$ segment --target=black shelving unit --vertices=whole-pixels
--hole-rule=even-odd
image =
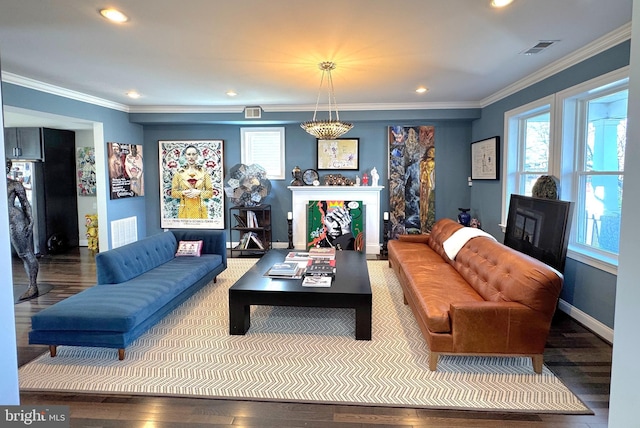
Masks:
[[[271,229],[271,206],[264,204],[263,205],[247,207],[245,206],[234,206],[229,209],[229,234],[232,245],[230,251],[231,257],[254,256],[260,256],[268,251],[271,247],[272,234]]]

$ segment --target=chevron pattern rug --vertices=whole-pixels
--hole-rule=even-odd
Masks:
[[[428,370],[429,351],[409,308],[403,304],[402,292],[393,272],[384,261],[367,261],[373,292],[373,336],[371,341],[358,341],[354,339],[355,311],[347,309],[252,306],[251,327],[245,336],[228,335],[228,288],[256,261],[249,259],[230,259],[228,269],[218,277],[218,282],[209,284],[127,348],[125,361],[119,361],[114,349],[69,347],[61,346],[55,359],[46,354],[19,369],[20,388],[25,391],[63,391],[93,393],[157,395],[293,402],[313,402],[425,408],[588,414],[593,413],[545,367],[541,376],[533,374],[529,358],[441,357],[436,373]]]

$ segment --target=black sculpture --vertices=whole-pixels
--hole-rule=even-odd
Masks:
[[[39,292],[37,284],[37,276],[39,268],[39,264],[34,252],[33,237],[33,218],[31,206],[27,198],[26,190],[21,182],[7,177],[10,240],[17,254],[23,262],[27,274],[29,278],[29,285],[27,289],[19,298],[19,300],[27,300],[38,296]],[[12,162],[8,158],[6,161],[6,171],[8,175],[11,170]],[[17,199],[20,204],[15,204]]]

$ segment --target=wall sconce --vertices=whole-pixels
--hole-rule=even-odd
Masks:
[[[294,248],[293,241],[293,236],[292,225],[293,215],[292,211],[287,213],[288,233],[288,245],[287,249],[292,249]]]

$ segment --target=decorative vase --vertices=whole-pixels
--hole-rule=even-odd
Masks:
[[[470,209],[460,208],[458,208],[460,212],[458,215],[458,222],[464,226],[467,227],[470,225],[471,215],[467,212],[471,210]]]

